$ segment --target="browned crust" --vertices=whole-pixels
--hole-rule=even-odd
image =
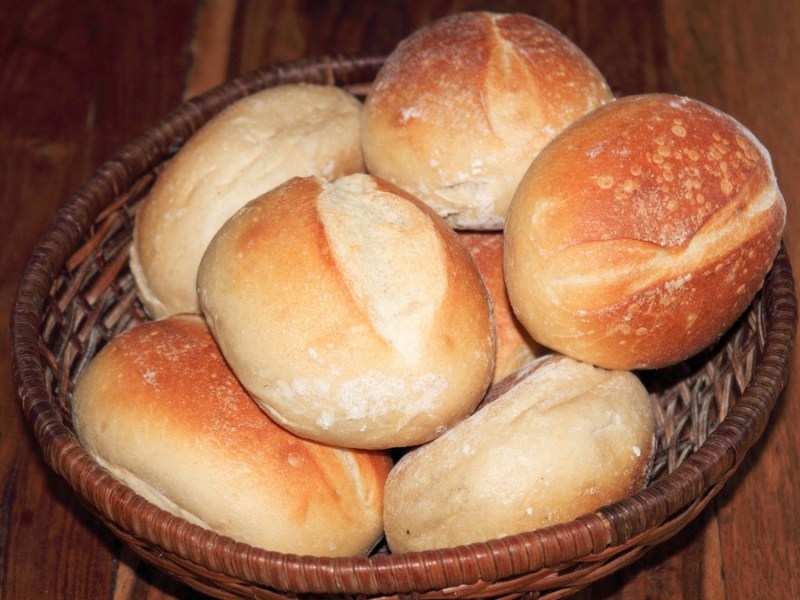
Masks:
[[[715,341],[742,313],[760,288],[777,251],[785,222],[785,204],[778,189],[768,154],[752,135],[732,118],[700,102],[671,95],[655,94],[621,99],[576,122],[546,149],[532,165],[518,189],[506,227],[506,272],[510,298],[522,322],[535,338],[547,346],[607,368],[658,368],[687,358]]]
[[[514,314],[509,301],[503,274],[503,233],[499,232],[458,231],[459,240],[470,253],[481,275],[491,297],[496,330],[497,346],[497,357],[494,378],[495,383],[535,358],[545,353],[546,349],[531,338]]]
[[[215,236],[201,265],[198,282],[200,303],[225,357],[250,393],[283,425],[301,435],[341,446],[371,448],[413,445],[430,440],[474,410],[492,379],[496,349],[494,326],[489,295],[470,256],[458,240],[456,233],[428,206],[406,192],[378,178],[358,174],[365,195],[385,192],[412,203],[419,212],[419,235],[431,225],[442,251],[435,256],[411,259],[440,261],[444,278],[434,285],[443,292],[431,298],[424,327],[414,331],[421,345],[410,354],[400,350],[377,329],[368,300],[358,294],[343,265],[335,255],[316,201],[347,182],[324,184],[319,178],[293,179],[248,204]],[[411,286],[421,264],[398,264],[400,276]],[[364,386],[357,399],[353,397],[354,386]],[[354,245],[359,245],[358,230],[352,232]],[[391,284],[403,286],[402,279]]]
[[[463,12],[440,19],[430,27],[419,30],[401,42],[390,56],[376,78],[368,102],[379,107],[387,122],[398,128],[424,128],[431,124],[408,119],[401,111],[421,100],[429,106],[440,106],[439,118],[457,123],[460,114],[481,115],[487,132],[492,130],[491,108],[486,105],[489,90],[501,88],[507,94],[526,92],[533,86],[539,98],[538,108],[544,109],[543,122],[566,122],[580,115],[564,114],[563,109],[570,111],[577,89],[587,97],[608,98],[609,94],[604,79],[594,64],[561,33],[549,25],[531,16],[520,14],[503,15],[486,12]],[[426,73],[441,73],[440,77],[425,77]],[[494,68],[502,64],[504,69]]]
[[[519,194],[554,199],[547,207],[547,226],[536,233],[545,251],[556,252],[573,245],[597,241],[627,239],[651,243],[663,248],[683,248],[704,225],[719,215],[722,209],[737,202],[745,204],[754,200],[756,194],[774,183],[774,176],[766,164],[763,148],[734,120],[699,102],[666,94],[651,94],[620,99],[599,109],[568,130],[535,161],[521,184]]]
[[[243,541],[268,548],[322,555],[365,552],[381,534],[383,486],[393,463],[388,453],[334,448],[301,438],[274,423],[252,400],[231,371],[200,316],[186,314],[143,323],[112,340],[92,362],[78,384],[73,404],[76,429],[87,450],[125,482],[165,509]]]
[[[366,99],[362,116],[362,146],[368,171],[415,193],[457,228],[502,229],[502,221],[516,185],[533,158],[555,134],[584,113],[613,99],[606,82],[589,58],[558,30],[528,15],[481,12],[465,12],[446,17],[404,39],[387,58]]]
[[[225,362],[216,344],[200,318],[195,315],[178,315],[169,318],[144,323],[114,339],[101,355],[84,386],[78,394],[76,412],[80,418],[83,407],[90,405],[93,413],[125,413],[125,418],[148,428],[148,423],[162,422],[168,425],[168,435],[197,439],[209,449],[223,449],[231,463],[253,464],[252,485],[281,489],[292,498],[313,497],[315,502],[341,504],[341,482],[350,478],[348,471],[330,447],[297,437],[274,423],[257,405],[241,385]],[[352,450],[354,458],[367,477],[385,478],[392,465],[385,453]],[[304,464],[304,477],[296,477],[298,470],[289,466],[289,457]],[[79,421],[83,428],[95,428],[97,423]]]

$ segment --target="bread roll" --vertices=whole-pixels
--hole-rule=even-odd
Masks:
[[[364,169],[360,147],[359,118],[361,106],[355,97],[337,87],[309,84],[286,84],[260,92],[236,102],[207,123],[183,146],[161,174],[137,214],[133,235],[131,266],[143,303],[150,316],[157,318],[180,312],[197,312],[196,275],[203,252],[216,231],[231,215],[248,201],[294,176],[319,175],[330,179]]]
[[[491,296],[495,323],[497,345],[496,362],[492,383],[496,383],[538,357],[543,355],[549,351],[533,340],[515,317],[509,302],[503,275],[503,233],[494,231],[458,231],[459,239],[472,256]]]
[[[196,315],[177,315],[139,326],[112,340],[95,358],[80,378],[73,400],[74,423],[81,442],[100,464],[156,505],[180,517],[234,539],[274,551],[325,556],[346,556],[366,552],[381,537],[383,486],[392,463],[386,453],[338,449],[299,438],[275,424],[252,400],[227,366],[201,318]]]
[[[270,415],[290,430],[316,440],[346,447],[385,448],[414,445],[431,440],[475,409],[492,376],[495,356],[494,329],[488,293],[474,264],[454,232],[425,205],[394,186],[367,175],[352,175],[329,183],[318,177],[295,178],[249,203],[222,227],[210,244],[199,268],[198,291],[201,307],[225,357],[247,389]]]
[[[567,521],[636,492],[646,483],[651,466],[655,441],[655,419],[649,395],[638,379],[630,372],[608,371],[562,356],[549,356],[538,359],[497,387],[492,394],[495,399],[441,437],[403,456],[388,477],[384,501],[384,525],[387,542],[394,553],[444,548],[492,539]]]
[[[444,17],[408,37],[388,56],[366,98],[362,119],[362,140],[365,161],[369,172],[401,186],[430,205],[457,229],[501,229],[508,206],[518,182],[537,153],[568,123],[613,98],[607,83],[590,59],[563,34],[541,21],[527,15],[480,12],[464,12]]]
[[[520,321],[536,340],[552,349],[607,368],[640,369],[664,367],[691,356],[715,342],[743,312],[759,290],[777,252],[787,213],[767,151],[746,128],[728,115],[698,101],[666,94],[626,97],[597,110],[566,129],[535,160],[521,182],[509,212],[505,234],[505,275],[510,301]]]

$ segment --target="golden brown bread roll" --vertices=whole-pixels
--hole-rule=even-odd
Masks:
[[[612,99],[607,83],[590,59],[564,35],[544,22],[524,14],[504,14],[485,12],[464,12],[444,17],[410,35],[388,56],[366,98],[362,118],[363,155],[369,172],[392,182],[424,200],[457,229],[501,229],[508,205],[523,173],[540,149],[569,122]]]
[[[516,318],[509,302],[503,275],[503,233],[496,231],[458,231],[459,239],[471,254],[491,296],[495,323],[497,346],[497,354],[493,382],[496,383],[538,357],[543,355],[549,351],[532,339]]]
[[[199,268],[198,293],[202,310],[229,364],[246,387],[268,413],[294,433],[334,445],[364,448],[386,448],[420,444],[435,437],[474,410],[491,379],[495,356],[494,329],[488,293],[471,258],[454,233],[430,208],[396,187],[368,175],[357,174],[329,183],[318,177],[295,178],[246,205],[224,225],[210,243]]]
[[[591,113],[565,130],[535,159],[519,186],[508,215],[505,234],[505,276],[510,300],[518,318],[536,340],[552,349],[607,368],[626,369],[658,368],[683,360],[715,342],[743,312],[761,286],[779,247],[786,211],[768,153],[746,128],[729,116],[696,100],[663,94],[622,98]]]
[[[151,317],[158,318],[171,314],[198,311],[195,285],[198,266],[207,244],[225,220],[248,201],[295,176],[319,175],[329,179],[364,170],[360,146],[360,102],[345,90],[332,86],[305,84],[286,84],[265,90],[234,103],[198,130],[167,165],[139,210],[134,227],[131,266],[142,301]]]
[[[381,537],[383,486],[392,462],[386,453],[338,449],[299,438],[275,424],[253,401],[229,370],[202,319],[197,315],[177,315],[138,326],[114,339],[97,355],[80,378],[74,395],[73,414],[77,434],[89,453],[108,470],[154,504],[192,522],[242,542],[274,551],[325,556],[346,556],[365,552]]]
[[[651,468],[655,442],[655,418],[649,395],[639,380],[630,372],[608,371],[562,356],[548,356],[538,359],[497,386],[485,406],[436,440],[405,455],[396,465],[387,479],[384,503],[384,525],[387,542],[394,553],[435,549],[483,541],[568,521],[635,492],[645,484]]]

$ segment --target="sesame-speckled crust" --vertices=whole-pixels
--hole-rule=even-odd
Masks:
[[[226,223],[211,242],[199,269],[198,292],[201,308],[229,364],[251,394],[282,425],[303,436],[334,445],[363,448],[391,448],[428,442],[473,411],[491,381],[496,353],[494,324],[489,295],[473,261],[454,233],[428,206],[396,187],[370,175],[356,174],[328,183],[320,178],[295,178],[248,204]]]
[[[744,311],[759,290],[777,252],[787,213],[767,151],[744,126],[725,114],[698,101],[666,94],[650,94],[619,99],[572,124],[535,159],[519,186],[508,215],[505,234],[505,276],[511,303],[520,321],[536,340],[551,348],[606,368],[630,369],[663,367],[685,359],[716,341]]]
[[[546,23],[527,15],[483,12],[465,12],[445,17],[405,38],[387,58],[366,99],[362,116],[362,146],[368,171],[402,187],[429,204],[456,229],[502,229],[505,214],[517,184],[536,154],[567,124],[613,98],[605,80],[590,59],[564,35]]]
[[[243,542],[275,551],[324,556],[345,556],[366,552],[382,535],[383,484],[393,463],[386,453],[338,449],[299,438],[277,425],[256,405],[229,369],[200,315],[177,315],[138,326],[115,338],[94,358],[80,379],[73,400],[73,418],[80,440],[101,465],[156,505],[187,520]]]

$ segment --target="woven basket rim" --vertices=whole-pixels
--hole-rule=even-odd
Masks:
[[[495,540],[452,548],[399,555],[383,554],[342,558],[302,557],[253,548],[188,523],[153,506],[103,470],[84,450],[53,406],[47,387],[39,339],[42,316],[51,284],[105,206],[104,197],[117,198],[140,175],[162,160],[177,141],[181,143],[227,103],[269,85],[297,81],[343,84],[353,72],[374,71],[383,63],[382,55],[343,55],[283,63],[248,73],[181,104],[103,164],[55,214],[47,230],[30,255],[16,296],[11,316],[12,362],[21,405],[49,464],[100,515],[134,540],[156,543],[165,551],[242,580],[303,593],[400,593],[426,590],[414,580],[421,570],[431,573],[428,589],[508,578],[603,552],[607,547],[630,543],[649,529],[664,527],[674,513],[700,500],[706,490],[724,484],[762,433],[791,368],[790,358],[798,318],[792,271],[786,251],[782,247],[763,289],[768,324],[763,354],[744,393],[704,443],[672,472],[634,495],[568,522]],[[277,581],[264,582],[253,579],[267,565],[282,574]],[[331,573],[337,584],[335,590],[319,578],[321,572]],[[165,542],[160,532],[174,529],[177,533]],[[487,572],[485,564],[495,564],[495,572]],[[148,160],[134,159],[143,154]],[[243,557],[243,563],[230,559]]]

